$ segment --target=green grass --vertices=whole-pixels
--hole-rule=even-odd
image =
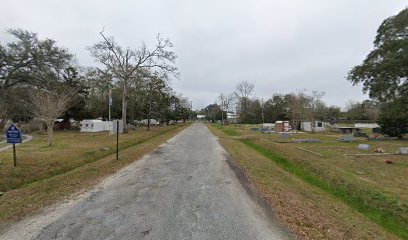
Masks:
[[[230,136],[239,136],[240,134],[233,129],[229,128],[225,128],[224,130],[223,128],[224,133],[225,133]]]
[[[72,132],[59,132],[55,134],[55,146],[43,148],[47,143],[47,136],[40,133],[29,143],[20,146],[19,151],[20,160],[19,165],[15,168],[10,164],[9,153],[0,153],[1,158],[0,169],[0,183],[2,187],[15,185],[19,187],[6,191],[0,198],[0,232],[8,226],[6,222],[16,221],[35,212],[43,207],[57,202],[72,194],[78,193],[84,189],[88,189],[94,186],[102,179],[114,173],[139,159],[144,155],[152,151],[186,127],[188,124],[174,126],[154,128],[150,131],[141,130],[121,135],[119,139],[120,145],[119,161],[116,160],[115,150],[116,144],[112,144],[113,138],[109,138],[105,133],[92,134]],[[108,147],[112,149],[104,150]]]
[[[274,161],[285,170],[295,175],[304,181],[329,193],[347,204],[355,210],[363,214],[390,232],[404,239],[408,239],[408,224],[407,219],[403,217],[407,214],[395,212],[396,206],[398,209],[398,199],[390,199],[380,192],[371,190],[358,189],[355,193],[355,186],[345,186],[328,182],[318,177],[313,173],[291,162],[284,157],[265,148],[255,143],[250,139],[243,139],[242,142],[264,156]],[[228,134],[225,128],[224,132]]]
[[[55,132],[53,147],[46,146],[46,139],[47,135],[40,133],[34,135],[34,140],[22,145],[17,148],[17,167],[12,167],[12,155],[7,151],[0,153],[0,191],[5,192],[23,187],[34,182],[42,180],[70,171],[108,156],[116,153],[116,136],[107,137],[107,133],[82,133],[71,131],[66,132]],[[158,127],[148,131],[141,129],[133,133],[124,134],[119,136],[119,152],[143,143],[178,128],[178,126],[170,126],[168,127]],[[121,154],[119,153],[119,159]]]

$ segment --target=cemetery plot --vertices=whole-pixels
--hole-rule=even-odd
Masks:
[[[408,146],[408,140],[370,141],[363,137],[353,137],[352,142],[342,142],[338,141],[342,134],[327,132],[313,134],[305,133],[291,133],[287,134],[273,133],[266,134],[259,131],[253,131],[254,127],[248,126],[244,129],[231,125],[224,128],[216,127],[213,132],[220,137],[220,141],[233,158],[237,162],[271,202],[273,207],[285,213],[284,217],[291,216],[288,224],[296,228],[300,228],[302,232],[318,232],[324,235],[327,229],[337,229],[341,233],[332,239],[360,239],[366,237],[384,239],[394,239],[389,236],[379,237],[381,231],[388,231],[403,236],[408,222],[408,186],[405,181],[408,174],[408,155],[396,154],[402,146]],[[347,205],[350,211],[338,212],[339,198],[342,203]],[[378,224],[368,231],[369,224]],[[325,194],[329,194],[331,198],[324,200]],[[362,220],[357,220],[358,216],[365,216]],[[287,204],[280,206],[281,202]],[[361,144],[363,148],[357,148]],[[377,149],[383,150],[378,153]],[[334,207],[335,211],[331,212]]]

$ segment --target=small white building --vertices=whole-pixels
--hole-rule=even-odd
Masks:
[[[227,112],[227,118],[226,120],[231,123],[236,123],[237,121],[237,114],[233,113]]]
[[[265,128],[269,128],[270,130],[274,130],[275,128],[275,123],[262,123],[260,126],[261,129]]]
[[[93,120],[84,120],[80,122],[80,132],[93,132],[108,131],[112,131],[113,125],[112,121],[104,121],[95,119]]]
[[[376,123],[355,123],[355,127],[358,128],[372,128],[370,129],[376,128],[380,128],[380,126]]]
[[[330,125],[329,124],[329,123],[319,121],[315,121],[314,124],[314,126],[312,124],[312,122],[308,121],[302,121],[300,125],[300,130],[307,132],[312,132],[313,129],[311,128],[314,127],[315,132],[322,132],[326,131],[326,126]]]
[[[160,123],[158,120],[154,119],[150,119],[150,125],[159,125]],[[149,121],[148,119],[144,119],[138,122],[143,125],[147,125]]]
[[[201,120],[205,120],[206,116],[207,115],[197,115],[196,117],[197,119],[203,121]]]

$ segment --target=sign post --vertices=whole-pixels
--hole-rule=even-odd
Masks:
[[[9,143],[13,144],[13,164],[15,168],[16,166],[16,151],[15,144],[17,143],[21,143],[21,132],[13,123],[8,129],[6,132],[7,143]]]
[[[116,146],[116,160],[120,159],[119,158],[119,120],[117,120],[116,129],[117,127],[116,132],[117,136],[116,141],[117,139]]]

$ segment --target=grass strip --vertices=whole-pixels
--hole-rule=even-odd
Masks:
[[[228,135],[231,136],[237,136],[240,134],[233,129],[229,128],[225,128],[224,130],[223,128],[223,132]]]
[[[276,153],[274,153],[248,139],[243,139],[242,142],[249,147],[255,150],[262,155],[275,162],[286,171],[295,175],[304,181],[325,191],[344,202],[353,209],[361,213],[384,228],[391,233],[396,235],[404,239],[408,239],[408,231],[406,221],[397,217],[383,208],[378,208],[368,204],[368,203],[348,189],[337,186],[321,179],[312,173],[295,164],[292,163],[285,158]],[[381,197],[381,194],[375,192],[374,196]]]

